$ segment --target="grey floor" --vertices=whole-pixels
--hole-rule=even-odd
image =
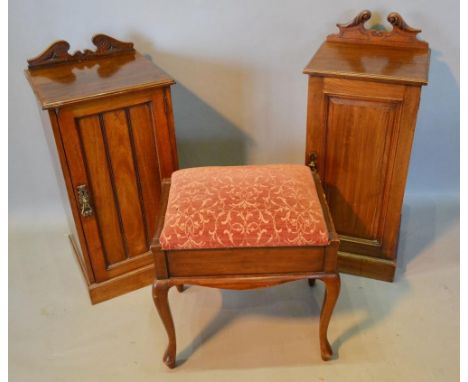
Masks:
[[[405,201],[399,251],[399,267],[395,284],[343,275],[341,295],[329,328],[329,338],[339,358],[327,363],[321,362],[318,341],[318,316],[323,293],[322,284],[310,289],[304,281],[259,290],[240,292],[193,287],[180,294],[173,288],[170,297],[178,338],[178,368],[170,371],[160,362],[167,338],[153,306],[149,287],[94,306],[90,304],[84,284],[67,239],[67,227],[62,224],[20,224],[16,222],[10,225],[9,282],[9,372],[11,381],[264,381],[457,381],[459,366],[459,232],[458,201],[434,196],[408,196]]]

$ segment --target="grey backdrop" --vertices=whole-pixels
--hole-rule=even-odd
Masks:
[[[306,115],[307,78],[301,71],[328,33],[336,31],[335,22],[347,22],[362,9],[369,8],[375,13],[370,23],[382,22],[389,12],[398,10],[410,25],[423,29],[421,37],[429,42],[432,50],[429,84],[423,91],[407,187],[407,195],[430,194],[438,198],[443,195],[457,198],[459,191],[459,5],[457,1],[378,1],[368,2],[353,0],[327,1],[294,0],[286,1],[257,0],[245,1],[194,0],[174,1],[145,0],[123,1],[110,0],[98,1],[21,0],[9,3],[9,205],[11,222],[40,221],[63,218],[63,209],[51,157],[55,154],[48,146],[35,98],[23,74],[27,59],[39,53],[52,42],[59,39],[69,40],[73,50],[91,47],[90,39],[93,34],[103,32],[122,40],[133,41],[140,52],[150,55],[155,62],[176,79],[173,95],[177,139],[181,166],[283,162],[301,163],[303,159]]]

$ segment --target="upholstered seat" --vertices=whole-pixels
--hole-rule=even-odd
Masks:
[[[207,167],[180,170],[173,173],[164,225],[160,238],[161,248],[165,250],[256,247],[324,246],[329,244],[328,231],[314,181],[309,167],[302,165],[280,164],[274,165]]]

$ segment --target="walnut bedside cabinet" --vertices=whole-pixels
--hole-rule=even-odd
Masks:
[[[330,359],[332,350],[327,339],[327,328],[340,290],[340,278],[337,272],[337,251],[339,243],[327,206],[318,175],[306,165],[265,165],[252,166],[204,167],[180,170],[173,173],[172,178],[163,181],[163,194],[157,228],[152,247],[155,259],[156,277],[153,287],[153,296],[155,304],[168,335],[169,341],[163,360],[171,369],[176,365],[176,342],[174,325],[168,302],[168,289],[175,285],[182,292],[184,284],[239,290],[266,287],[307,278],[312,286],[314,279],[321,279],[327,287],[320,317],[319,331],[321,354],[324,360]]]
[[[149,284],[154,280],[154,266],[150,246],[155,229],[161,193],[161,179],[168,178],[178,167],[174,133],[170,86],[175,82],[144,57],[135,51],[132,43],[124,43],[102,34],[94,37],[95,52],[88,50],[69,53],[69,44],[65,41],[58,41],[37,57],[28,61],[29,65],[26,75],[43,109],[48,113],[56,146],[71,216],[72,242],[87,283],[92,302],[96,303]]]
[[[362,11],[350,24],[338,25],[340,33],[329,35],[303,72],[309,75],[306,161],[314,160],[318,168],[336,229],[340,237],[340,246],[338,254],[338,267],[340,271],[388,281],[393,281],[396,267],[396,255],[399,233],[401,210],[421,90],[421,85],[427,85],[430,51],[426,42],[417,39],[418,30],[408,26],[398,13],[390,13],[387,19],[394,28],[390,31],[366,29],[363,24],[372,17],[370,11]]]

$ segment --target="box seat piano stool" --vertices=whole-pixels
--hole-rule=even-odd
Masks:
[[[163,205],[160,209],[159,221],[152,247],[155,259],[156,278],[153,287],[154,301],[169,338],[169,344],[162,360],[171,368],[175,366],[176,348],[175,330],[168,302],[168,291],[173,285],[182,291],[185,284],[227,289],[250,289],[270,286],[302,279],[314,280],[319,279],[325,283],[326,291],[320,318],[320,344],[322,359],[329,360],[333,353],[327,338],[327,330],[332,312],[339,294],[340,278],[337,272],[337,252],[339,241],[332,222],[317,173],[304,165],[260,165],[253,166],[204,167],[180,170],[173,173],[171,180],[163,181],[162,194]]]

